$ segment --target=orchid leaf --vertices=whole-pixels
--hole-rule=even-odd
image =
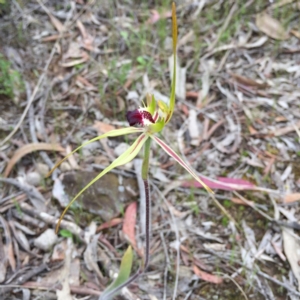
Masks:
[[[71,152],[55,165],[52,169],[46,176],[47,177],[49,177],[52,173],[59,165],[76,152],[83,147],[84,147],[89,144],[98,140],[108,137],[112,137],[124,135],[134,133],[143,132],[143,130],[142,128],[130,127],[126,127],[128,128],[123,128],[112,130],[100,136],[98,136],[81,145]]]
[[[164,151],[173,158],[183,167],[202,185],[208,192],[213,193],[213,192],[199,177],[192,168],[190,168],[178,154],[164,142],[162,140],[155,136],[151,135],[150,137],[158,144],[159,144]]]
[[[123,257],[121,261],[120,270],[118,276],[108,288],[106,288],[99,299],[102,300],[107,300],[112,299],[112,296],[115,296],[116,292],[120,291],[119,290],[119,287],[123,285],[126,282],[130,275],[133,261],[133,253],[132,248],[133,247],[129,246]]]
[[[111,170],[117,167],[125,164],[131,161],[139,152],[145,142],[148,138],[145,134],[141,134],[136,140],[126,151],[117,158],[106,168],[91,181],[76,195],[66,207],[61,215],[56,227],[57,232],[61,222],[61,221],[69,208],[82,193],[103,176]]]

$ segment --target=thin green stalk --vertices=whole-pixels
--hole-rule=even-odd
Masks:
[[[146,229],[145,236],[145,246],[144,261],[144,265],[139,267],[136,273],[130,277],[127,281],[120,285],[115,289],[110,292],[103,297],[99,296],[99,300],[107,300],[117,293],[123,288],[127,286],[134,281],[141,275],[144,273],[148,266],[150,258],[150,217],[151,213],[150,208],[150,193],[148,180],[149,166],[150,150],[151,140],[152,139],[148,138],[144,145],[144,157],[142,165],[142,178],[144,183],[145,193],[145,225]]]
[[[149,165],[150,149],[151,144],[151,140],[152,139],[148,138],[144,145],[144,157],[142,165],[142,179],[144,180],[148,180]]]

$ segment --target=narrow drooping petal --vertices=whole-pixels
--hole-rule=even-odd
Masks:
[[[132,126],[138,125],[145,126],[155,123],[151,114],[151,113],[145,110],[141,109],[135,109],[137,110],[129,111],[127,112],[126,117],[131,127]]]
[[[160,145],[163,150],[169,155],[173,158],[183,167],[202,185],[207,191],[213,193],[211,189],[202,181],[193,169],[189,167],[177,153],[165,143],[162,140],[155,136],[151,135],[150,136],[151,138],[156,141],[158,145]]]
[[[100,136],[98,136],[92,139],[78,147],[66,156],[54,166],[52,170],[46,175],[46,177],[50,176],[55,169],[63,162],[72,155],[80,149],[91,143],[104,138],[108,137],[112,137],[124,135],[134,133],[142,132],[143,130],[142,128],[130,127],[126,127],[128,128],[124,128],[112,130]]]
[[[131,161],[137,155],[147,139],[148,139],[148,135],[142,134],[136,140],[124,153],[117,158],[106,168],[90,182],[78,193],[66,207],[61,215],[56,227],[56,231],[59,231],[58,230],[60,223],[67,211],[77,198],[87,189],[97,181],[103,176],[111,170],[117,167],[125,164]]]

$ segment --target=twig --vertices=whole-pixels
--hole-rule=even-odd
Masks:
[[[33,186],[20,183],[18,180],[10,178],[0,178],[0,182],[2,182],[10,184],[15,186],[27,194],[30,199],[32,197],[42,202],[43,203],[45,203],[45,199],[41,193]]]
[[[134,168],[136,172],[136,176],[140,194],[140,200],[139,204],[140,208],[140,233],[141,235],[145,235],[146,230],[145,217],[146,211],[145,204],[145,200],[146,196],[145,194],[144,183],[142,178],[140,174],[141,174],[142,166],[142,160],[140,159],[135,159],[134,162]]]
[[[43,264],[33,269],[25,274],[20,276],[13,282],[12,281],[12,286],[0,286],[0,294],[2,297],[6,294],[10,292],[14,289],[15,285],[21,285],[28,281],[31,278],[42,272],[47,269],[47,265],[45,264]],[[3,297],[2,299],[4,299]]]
[[[58,221],[59,219],[44,212],[42,212],[38,211],[31,206],[26,203],[20,203],[20,208],[26,212],[28,214],[32,216],[37,217],[46,223],[54,226]],[[82,229],[80,227],[73,223],[68,221],[62,220],[60,224],[62,228],[66,229],[78,237],[79,237],[80,240],[84,242],[84,233]]]
[[[29,119],[30,131],[32,142],[37,143],[39,142],[36,135],[35,129],[34,114],[34,110],[33,106],[30,106],[29,113]],[[48,155],[45,151],[40,151],[39,153],[42,158],[44,161],[49,167],[51,170],[54,166],[54,165]],[[27,99],[30,99],[31,93],[30,85],[26,82],[25,83],[26,89]],[[52,176],[52,179],[56,179],[58,175],[59,169],[55,169]]]

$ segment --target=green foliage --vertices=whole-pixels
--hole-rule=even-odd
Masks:
[[[59,232],[59,234],[63,237],[68,238],[72,238],[73,236],[73,234],[69,231],[65,229],[61,229]]]
[[[7,97],[12,99],[14,95],[14,89],[22,90],[24,89],[24,85],[19,72],[15,70],[11,69],[11,65],[9,61],[1,54],[0,55],[0,96],[3,95]]]
[[[120,270],[118,276],[112,284],[105,290],[101,296],[101,299],[105,300],[107,299],[111,299],[111,298],[114,294],[113,292],[120,286],[124,284],[127,280],[129,278],[133,261],[133,252],[131,246],[129,246],[124,255],[121,262]]]

